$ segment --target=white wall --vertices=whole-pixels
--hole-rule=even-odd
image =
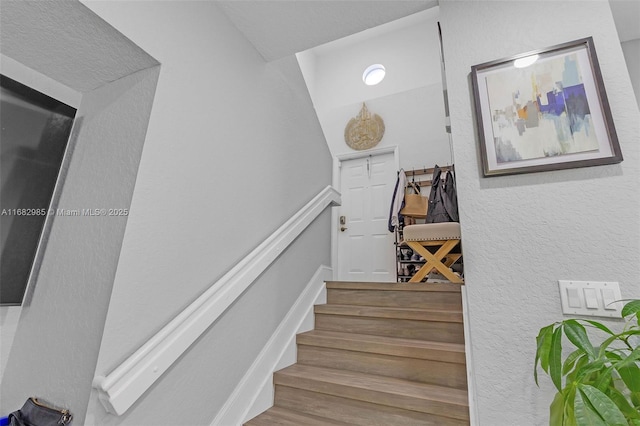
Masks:
[[[158,74],[157,62],[108,26],[78,2],[3,2],[1,16],[2,55],[69,88],[66,94],[82,93],[76,117],[59,178],[60,185],[54,192],[52,208],[73,209],[129,208]],[[88,402],[110,295],[127,219],[123,216],[57,216],[48,216],[42,236],[44,250],[37,253],[35,263],[39,272],[29,284],[11,348],[2,376],[0,402],[0,413],[7,413],[19,408],[28,396],[36,396],[72,411],[80,424],[83,420]],[[34,73],[27,72],[18,76],[17,80],[32,80]]]
[[[308,201],[330,182],[331,158],[294,56],[267,64],[213,2],[190,2],[88,1],[87,6],[159,61],[162,65],[127,228],[114,283],[96,374],[107,374]],[[153,388],[121,418],[107,415],[93,396],[86,421],[91,424],[205,424],[211,421],[320,264],[329,264],[329,217],[327,212],[266,272]]]
[[[438,12],[437,7],[410,16],[301,53],[298,57],[331,153],[335,156],[355,152],[345,144],[344,130],[349,120],[357,116],[362,106],[365,101],[369,110],[383,118],[386,127],[384,137],[376,148],[399,146],[400,166],[406,169],[432,167],[437,163],[441,165],[451,163],[449,140],[445,130],[445,118],[437,24]],[[386,77],[379,85],[367,86],[362,82],[362,74],[366,67],[375,63],[382,63],[386,68]]]
[[[543,326],[562,319],[557,279],[619,281],[623,298],[640,297],[640,194],[637,190],[640,179],[640,117],[607,1],[580,2],[564,1],[550,3],[533,1],[440,1],[440,8],[446,63],[465,260],[465,275],[471,332],[467,342],[472,346],[480,426],[548,425],[548,408],[554,393],[550,381],[543,377],[541,388],[536,387],[532,376],[537,332]],[[593,36],[624,160],[621,164],[514,176],[483,178],[479,157],[470,78],[471,66],[588,36]]]
[[[640,39],[636,39],[623,42],[621,44],[626,64],[628,69],[636,100],[636,103],[640,109]]]
[[[18,306],[2,306],[0,309],[0,383],[2,378],[12,345],[19,320],[21,308]]]

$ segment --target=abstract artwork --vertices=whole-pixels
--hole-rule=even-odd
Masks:
[[[623,161],[613,124],[592,39],[587,38],[553,47],[471,67],[484,175],[489,176],[532,172],[615,163]]]

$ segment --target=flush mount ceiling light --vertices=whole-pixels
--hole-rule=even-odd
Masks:
[[[521,58],[515,60],[513,65],[517,68],[524,68],[529,66],[536,62],[538,60],[539,56],[540,55],[537,54],[533,55]]]
[[[384,66],[380,64],[373,64],[366,68],[364,72],[362,77],[363,81],[366,85],[375,85],[379,83],[384,79],[386,71]]]

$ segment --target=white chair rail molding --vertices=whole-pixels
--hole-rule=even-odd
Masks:
[[[212,285],[200,296],[108,375],[95,377],[92,386],[98,390],[100,401],[108,412],[120,416],[127,411],[199,337],[212,324],[222,315],[225,311],[314,220],[328,207],[340,205],[340,194],[331,186],[327,186],[310,201],[225,275]]]

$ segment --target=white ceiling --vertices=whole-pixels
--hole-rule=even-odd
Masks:
[[[218,4],[235,25],[256,48],[267,61],[278,59],[399,19],[438,5],[438,0],[251,0],[219,0]],[[609,0],[621,41],[640,39],[640,0]]]
[[[295,1],[281,0],[221,0],[217,3],[235,25],[256,48],[267,61],[282,58],[320,45],[415,13],[438,5],[438,0],[299,0]]]

